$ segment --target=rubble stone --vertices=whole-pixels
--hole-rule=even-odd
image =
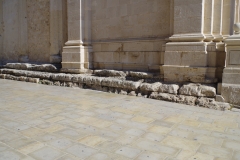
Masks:
[[[150,84],[148,83],[142,83],[140,87],[140,90],[143,92],[150,92],[148,91],[152,92],[156,92],[160,90],[159,89],[162,85],[162,83],[158,82]]]
[[[143,79],[148,78],[153,78],[153,74],[152,73],[142,72],[136,72],[130,71],[128,75],[132,77],[141,78]]]
[[[122,71],[111,70],[107,70],[103,69],[105,70],[95,70],[94,73],[95,75],[105,77],[126,77],[126,73],[125,73]]]
[[[165,93],[178,94],[179,85],[175,84],[162,84],[159,88],[159,92]]]
[[[188,83],[190,84],[183,85],[180,89],[179,92],[181,95],[185,95],[201,97],[207,97],[212,98],[216,96],[216,88],[211,86],[196,84],[192,83]]]

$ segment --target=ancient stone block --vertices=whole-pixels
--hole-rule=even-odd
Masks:
[[[240,85],[228,84],[223,83],[222,86],[222,91],[221,93],[222,97],[226,100],[224,101],[235,105],[240,105]]]
[[[0,78],[3,79],[5,79],[6,74],[5,76],[5,74],[0,74]]]
[[[173,102],[177,102],[178,99],[176,95],[175,95],[164,93],[153,92],[150,96],[149,98],[161,100]]]
[[[66,81],[71,81],[73,77],[73,76],[69,74],[65,74],[62,73],[58,74],[54,74],[52,77],[53,80]]]
[[[39,83],[39,78],[29,78],[31,77],[27,78],[27,81],[33,83]]]
[[[137,95],[135,91],[132,91],[127,94],[130,96],[136,96]]]
[[[136,72],[130,71],[128,75],[132,77],[141,78],[143,79],[148,78],[153,78],[153,74],[152,73],[142,72]]]
[[[162,85],[162,83],[158,82],[150,84],[148,83],[142,83],[140,87],[140,90],[144,92],[148,91],[147,92],[149,91],[154,92],[160,91],[159,90],[159,89]]]
[[[125,77],[126,75],[127,74],[122,71],[108,70],[96,70],[95,69],[94,74],[98,76],[109,77]]]
[[[28,78],[26,77],[21,76],[17,79],[20,81],[27,81]]]
[[[197,98],[198,97],[190,96],[179,95],[177,101],[177,103],[185,104],[190,105],[195,105]]]
[[[131,90],[137,90],[140,86],[142,82],[138,81],[139,82],[127,81],[123,81],[122,85],[122,89],[123,88]]]
[[[159,92],[166,93],[177,94],[178,93],[179,85],[175,84],[162,84],[159,88]]]
[[[180,88],[179,93],[182,95],[196,96],[199,97],[215,97],[216,95],[216,88],[211,86],[197,84],[191,83],[184,85]]]
[[[219,102],[225,102],[225,99],[220,95],[216,95],[216,101]]]

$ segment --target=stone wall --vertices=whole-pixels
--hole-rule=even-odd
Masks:
[[[28,44],[29,48],[28,49],[29,57],[30,61],[37,62],[49,62],[50,46],[50,0],[37,0],[31,1],[33,0],[27,0],[27,4],[28,30]]]
[[[172,31],[171,26],[171,1],[161,0],[141,0],[137,1],[133,0],[92,0],[92,30],[93,56],[94,68],[100,68],[124,70],[135,70],[146,71],[155,70],[159,71],[159,67],[161,60],[162,45],[166,43],[165,39],[169,37]]]
[[[50,55],[55,54],[60,54],[63,46],[66,40],[66,13],[66,5],[64,6],[60,5],[60,10],[53,7],[55,5],[65,3],[61,0],[50,3],[54,1],[46,0],[0,0],[0,63],[4,64],[8,62],[25,62],[50,63]],[[56,10],[60,11],[61,17],[54,17]],[[57,31],[60,25],[61,32],[51,32],[52,27]],[[54,45],[58,48],[51,49]],[[52,36],[55,42],[51,41]],[[59,40],[59,45],[55,45]],[[55,33],[59,36],[54,37]],[[50,21],[51,17],[53,17],[52,20]],[[55,23],[58,22],[60,21],[60,23]]]
[[[20,48],[19,45],[20,38],[21,38],[19,33],[21,32],[21,24],[19,21],[20,16],[19,11],[20,11],[19,2],[18,0],[13,0],[9,1],[5,0],[1,0],[0,2],[2,8],[0,9],[1,15],[0,14],[1,20],[1,46],[2,44],[1,51],[1,61],[6,61],[4,60],[11,61],[17,61],[18,59],[19,54],[21,54],[19,48]]]

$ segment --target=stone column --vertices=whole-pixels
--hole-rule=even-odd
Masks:
[[[223,76],[223,80],[221,94],[223,98],[225,101],[226,102],[236,105],[240,106],[240,23],[236,23],[234,26],[234,28],[235,34],[231,36],[224,41],[226,44],[226,50],[227,54],[226,63],[226,68],[224,69]],[[238,9],[237,12],[239,13]]]
[[[212,32],[212,17],[207,14],[212,14],[213,0],[208,0],[207,4],[205,0],[174,0],[174,35],[169,38],[172,42],[166,43],[166,49],[164,57],[164,63],[163,68],[165,81],[180,82],[188,82],[211,83],[216,82],[215,75],[216,67],[208,67],[208,57],[207,52],[212,49],[207,47],[209,43],[203,41],[210,41],[213,39]]]
[[[91,0],[68,0],[67,3],[68,9],[67,7],[68,13],[68,40],[65,44],[65,47],[63,47],[62,58],[62,71],[66,72],[83,73],[88,72],[90,67],[89,62],[90,53],[92,52],[91,39]]]

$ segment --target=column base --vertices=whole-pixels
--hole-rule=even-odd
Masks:
[[[222,96],[225,100],[225,102],[236,105],[240,106],[240,85],[238,84],[229,84],[223,83],[222,85],[221,94]]]
[[[192,34],[175,34],[171,37],[169,39],[173,42],[200,42],[204,40],[205,38],[205,36],[203,34],[199,33],[194,33]]]
[[[87,69],[91,68],[91,63],[92,63],[91,59],[92,47],[90,46],[65,46],[64,48],[63,46],[62,61],[62,70],[77,70],[81,72]]]

